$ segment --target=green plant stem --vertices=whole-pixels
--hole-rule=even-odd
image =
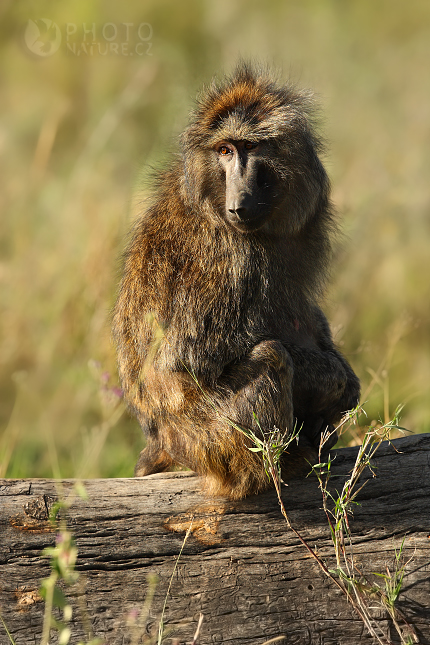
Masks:
[[[0,621],[1,621],[9,639],[11,644],[14,645],[15,645],[15,642],[10,633],[2,616],[0,614]]]
[[[49,585],[46,585],[47,591],[45,601],[45,607],[44,616],[42,637],[41,641],[41,645],[48,645],[51,625],[51,619],[53,604],[54,589],[55,585],[58,580],[59,576],[56,572],[52,572],[49,581]]]
[[[378,636],[366,616],[351,596],[349,592],[341,582],[336,578],[333,575],[325,564],[300,534],[292,525],[290,521],[283,502],[281,492],[279,476],[273,462],[270,465],[270,471],[275,487],[282,514],[289,528],[296,536],[311,556],[318,564],[327,577],[347,596],[347,598],[374,638],[376,638],[381,645],[393,645],[387,641],[382,641]]]

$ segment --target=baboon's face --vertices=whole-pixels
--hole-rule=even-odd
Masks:
[[[277,178],[265,161],[269,152],[269,144],[265,142],[258,142],[225,140],[218,143],[215,148],[218,161],[225,174],[225,217],[230,224],[240,231],[249,232],[259,230],[271,216],[280,193],[276,190]]]

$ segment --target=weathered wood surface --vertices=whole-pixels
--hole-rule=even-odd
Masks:
[[[83,595],[94,633],[110,645],[130,643],[127,615],[142,606],[148,586],[148,574],[156,573],[158,580],[148,619],[142,631],[142,636],[157,625],[172,572],[192,516],[194,526],[178,564],[167,601],[166,622],[169,643],[175,636],[182,643],[191,642],[200,611],[204,616],[199,643],[261,644],[267,639],[284,634],[286,643],[301,645],[354,645],[372,642],[363,625],[340,591],[327,579],[284,523],[274,492],[236,502],[206,499],[199,493],[198,478],[181,473],[135,479],[93,480],[84,482],[90,501],[75,498],[68,514],[68,524],[76,538],[81,583],[66,590],[81,607]],[[410,558],[398,605],[415,627],[421,644],[430,644],[430,435],[414,435],[394,442],[399,454],[388,443],[381,446],[375,460],[377,476],[363,475],[370,480],[359,495],[360,504],[351,523],[357,560],[364,572],[384,571],[405,536],[405,557]],[[46,509],[59,494],[68,494],[73,488],[73,481],[58,481],[28,480],[0,480],[0,604],[2,616],[17,645],[40,643],[44,606],[38,593],[40,579],[49,575],[49,564],[39,555],[44,547],[55,543],[55,533],[47,520]],[[334,555],[315,477],[290,483],[283,495],[292,523],[331,566]],[[337,450],[335,473],[345,476],[355,460],[356,449]],[[372,611],[394,643],[397,638],[383,611],[377,608]],[[84,637],[76,609],[72,644]],[[0,622],[0,645],[9,642]]]

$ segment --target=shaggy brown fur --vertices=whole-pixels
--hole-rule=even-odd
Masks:
[[[213,83],[200,100],[190,125],[182,136],[182,155],[160,178],[154,202],[136,223],[126,255],[124,271],[114,315],[113,330],[118,349],[119,372],[126,399],[148,437],[136,468],[137,476],[163,471],[179,463],[204,475],[207,492],[238,498],[270,487],[260,455],[250,451],[248,438],[226,420],[259,433],[254,413],[262,429],[292,430],[296,418],[302,427],[300,443],[284,459],[284,474],[288,479],[303,469],[304,457],[312,458],[322,430],[338,421],[344,412],[358,404],[359,382],[346,360],[334,347],[328,325],[319,305],[326,277],[334,225],[329,199],[329,181],[318,156],[322,146],[312,127],[312,101],[307,93],[275,84],[270,76],[241,65],[232,78],[219,85]],[[154,320],[166,332],[158,344],[154,343]]]

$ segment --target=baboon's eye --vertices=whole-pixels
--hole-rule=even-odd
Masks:
[[[257,145],[256,143],[250,142],[245,142],[244,144],[244,148],[247,150],[251,150],[255,148]]]
[[[218,153],[223,156],[225,156],[231,154],[232,154],[232,150],[226,145],[221,145],[218,149]]]

